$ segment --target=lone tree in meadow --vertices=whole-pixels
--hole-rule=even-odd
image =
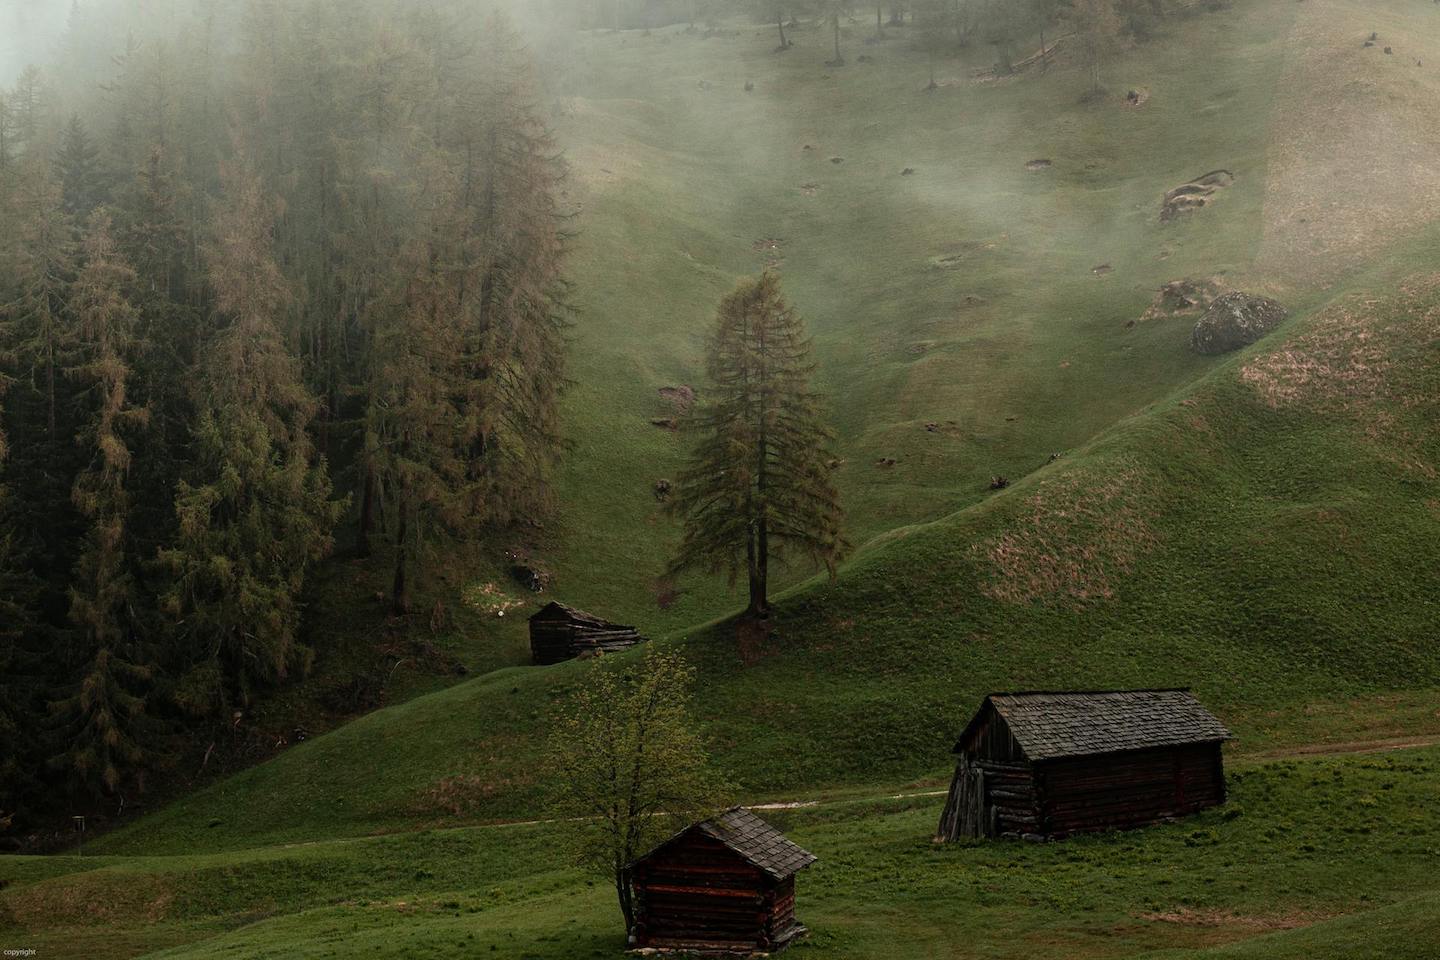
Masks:
[[[552,810],[573,826],[580,861],[613,881],[628,934],[634,925],[634,910],[630,866],[637,858],[694,821],[709,815],[721,806],[725,785],[714,772],[689,707],[695,673],[681,656],[648,649],[643,658],[617,670],[596,663],[554,721],[547,751],[548,782],[553,783]]]
[[[779,560],[795,552],[833,574],[850,547],[842,532],[843,512],[832,478],[831,433],[820,417],[818,396],[809,389],[810,347],[801,318],[784,299],[777,275],[769,272],[741,284],[721,302],[716,324],[708,345],[706,402],[689,425],[702,436],[689,464],[680,477],[674,508],[684,519],[684,536],[669,571],[672,576],[693,568],[728,573],[733,583],[743,568],[750,584],[747,615],[758,620],[768,617],[768,572],[772,552]]]

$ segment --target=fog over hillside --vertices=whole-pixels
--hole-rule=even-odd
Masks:
[[[62,32],[72,0],[0,0],[0,83],[10,83],[26,64],[47,59],[49,50]]]

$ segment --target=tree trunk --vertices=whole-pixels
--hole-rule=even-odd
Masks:
[[[375,481],[373,466],[366,465],[361,502],[356,551],[357,556],[362,559],[368,559],[373,553],[370,537],[374,522]]]
[[[834,49],[835,57],[834,59],[837,64],[843,62],[840,47],[840,33],[839,14],[837,12],[832,19],[833,23]]]
[[[630,871],[626,868],[616,869],[614,881],[620,908],[623,914],[627,938],[633,933],[635,924],[633,894],[631,887]]]
[[[876,31],[877,35],[883,35],[883,23],[882,18],[883,8],[883,4],[877,4],[876,13]]]
[[[396,547],[396,561],[392,592],[392,612],[399,617],[408,614],[410,609],[406,571],[406,546],[408,518],[407,506],[403,495],[398,504],[399,522]]]
[[[52,445],[55,441],[57,432],[55,358],[53,344],[47,344],[47,439]]]
[[[759,369],[758,383],[760,400],[757,436],[755,474],[755,500],[759,508],[752,514],[754,531],[751,541],[752,549],[750,558],[750,599],[749,614],[756,620],[768,619],[768,421],[770,412],[767,405],[771,384],[768,366],[768,347],[765,320],[757,324]]]
[[[749,601],[746,613],[747,618],[759,620],[767,619],[769,614],[766,577],[766,572],[761,560],[761,549],[763,522],[760,522],[752,533],[747,548],[748,585]]]
[[[790,44],[785,34],[784,17],[783,10],[777,12],[777,24],[779,32],[780,44],[780,48],[782,51],[789,48]]]

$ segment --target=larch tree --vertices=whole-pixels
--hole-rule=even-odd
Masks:
[[[78,115],[72,115],[63,131],[54,163],[57,180],[60,188],[62,209],[78,230],[85,226],[88,216],[103,200],[99,151]]]
[[[831,434],[820,416],[819,397],[809,389],[810,347],[800,315],[785,301],[777,275],[767,271],[757,279],[745,281],[722,300],[707,348],[707,388],[689,426],[700,435],[698,443],[680,479],[672,508],[684,519],[683,537],[670,567],[671,577],[695,568],[728,574],[733,582],[743,571],[749,587],[748,617],[763,620],[769,615],[768,584],[770,561],[797,554],[833,572],[850,548],[843,532],[843,510],[832,477]]]
[[[579,861],[613,883],[628,934],[635,920],[630,868],[634,860],[688,824],[719,809],[728,787],[713,769],[690,707],[695,674],[681,656],[648,648],[642,658],[618,669],[597,661],[555,717],[546,755],[547,781],[552,785],[551,810],[572,828]]]
[[[109,214],[102,207],[90,216],[85,231],[82,254],[84,264],[74,283],[70,306],[78,331],[77,362],[65,372],[79,387],[78,398],[87,412],[78,437],[87,460],[74,482],[72,500],[88,526],[72,579],[69,617],[84,660],[75,688],[51,705],[61,747],[53,762],[80,782],[109,791],[117,790],[144,758],[145,684],[151,672],[137,652],[135,587],[127,526],[130,508],[131,433],[147,421],[146,410],[132,406],[128,396],[138,314],[128,295],[136,276],[115,247]]]
[[[70,218],[65,215],[59,185],[33,168],[27,187],[21,190],[18,255],[14,267],[17,295],[5,309],[8,340],[42,401],[44,440],[53,447],[60,439],[62,388],[60,378],[74,341],[74,329],[67,315],[70,284],[74,277],[75,251]]]
[[[361,514],[362,553],[375,518],[383,515],[396,544],[392,605],[397,614],[407,611],[418,560],[435,538],[474,539],[485,531],[537,521],[551,509],[550,473],[562,447],[558,422],[569,310],[564,265],[568,241],[558,199],[565,170],[539,117],[518,38],[503,20],[490,18],[476,35],[436,18],[421,37],[448,71],[431,79],[437,91],[431,121],[411,131],[407,146],[411,179],[403,206],[408,217],[386,290],[369,308],[370,351]]]
[[[306,433],[318,405],[303,383],[298,361],[286,342],[284,321],[291,294],[270,251],[275,207],[243,160],[224,168],[224,195],[204,257],[214,301],[214,319],[195,372],[197,418],[191,439],[193,474],[180,482],[175,504],[179,530],[174,543],[160,553],[173,578],[165,600],[166,613],[190,660],[177,697],[196,713],[221,709],[233,702],[248,703],[256,690],[308,669],[312,654],[298,639],[300,595],[309,568],[328,553],[343,505],[332,500],[326,465]]]

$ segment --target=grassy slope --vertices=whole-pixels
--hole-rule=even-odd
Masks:
[[[560,135],[574,163],[580,215],[576,267],[580,310],[567,424],[576,445],[561,481],[562,523],[547,553],[557,571],[555,594],[663,634],[724,613],[736,603],[723,584],[697,577],[670,610],[658,610],[651,593],[675,534],[651,494],[654,480],[675,475],[683,450],[677,437],[649,423],[668,412],[656,394],[661,385],[699,383],[701,342],[719,297],[773,254],[754,243],[778,237],[786,288],[810,324],[845,463],[840,479],[858,542],[908,523],[934,519],[982,499],[992,474],[1021,477],[1214,364],[1183,351],[1184,328],[1155,324],[1127,330],[1162,282],[1190,274],[1246,276],[1258,250],[1271,104],[1294,11],[1284,4],[1246,3],[1235,14],[1178,23],[1175,38],[1136,50],[1110,71],[1115,86],[1145,83],[1154,95],[1143,111],[1110,102],[1077,107],[1077,72],[1067,68],[1021,82],[982,87],[964,79],[989,53],[943,65],[956,82],[927,94],[925,63],[901,37],[870,47],[849,39],[851,65],[828,70],[819,32],[801,31],[797,50],[776,56],[767,29],[747,28],[709,39],[674,31],[585,37],[554,84],[560,90]],[[1222,165],[1241,177],[1214,215],[1165,228],[1157,222],[1159,195],[1175,184]],[[1026,171],[1027,159],[1052,158],[1048,172]],[[1116,271],[1099,279],[1090,270],[1103,262]]]
[[[1223,363],[1214,374],[994,498],[934,523],[900,530],[863,551],[834,585],[814,584],[785,599],[776,636],[744,649],[724,626],[698,631],[685,642],[704,677],[702,708],[722,760],[752,796],[941,775],[949,738],[984,692],[998,688],[1090,685],[1193,684],[1243,736],[1246,750],[1310,738],[1349,737],[1367,721],[1376,735],[1436,727],[1434,686],[1440,654],[1433,644],[1436,480],[1433,432],[1435,293],[1427,287],[1396,295],[1396,286],[1440,259],[1430,233],[1391,253],[1384,267],[1351,281],[1331,305],[1296,320],[1278,342]],[[533,814],[539,787],[534,763],[548,707],[587,666],[504,670],[361,720],[170,807],[102,842],[117,853],[214,849]],[[1186,323],[1154,322],[1152,334],[1180,356]],[[1241,202],[1240,194],[1203,213],[1220,227]]]
[[[929,843],[939,799],[861,801],[769,815],[822,859],[800,879],[801,916],[816,931],[797,957],[1014,957],[1018,947],[1039,960],[1137,956],[1210,958],[1209,947],[1254,940],[1213,956],[1433,957],[1440,908],[1433,894],[1407,900],[1434,885],[1433,864],[1440,847],[1440,810],[1433,793],[1440,749],[1389,754],[1247,764],[1231,771],[1231,804],[1178,824],[1139,832],[1087,837],[1052,846],[1007,842],[937,847]],[[12,861],[5,866],[14,886],[0,895],[5,942],[34,946],[45,956],[119,957],[175,944],[163,957],[341,957],[367,955],[444,958],[490,954],[535,960],[614,957],[620,945],[611,892],[570,868],[553,826],[539,825],[438,831],[212,855]],[[1362,935],[1374,939],[1372,953],[1350,951]]]
[[[1103,439],[984,505],[876,544],[843,572],[837,585],[813,584],[781,604],[779,633],[757,648],[741,649],[731,629],[711,627],[683,641],[703,675],[701,709],[723,760],[754,796],[941,774],[950,738],[985,691],[997,688],[1192,684],[1237,730],[1247,751],[1316,738],[1395,734],[1435,728],[1440,650],[1433,644],[1436,501],[1433,356],[1440,296],[1428,289],[1387,299],[1356,295],[1291,327],[1289,343],[1232,362],[1194,390],[1108,433]],[[223,848],[533,813],[538,783],[534,763],[548,706],[590,665],[577,663],[544,670],[512,668],[365,718],[196,795],[101,841],[109,851],[154,852]],[[1269,393],[1323,363],[1328,371],[1298,388],[1305,401],[1271,408]],[[1384,373],[1386,388],[1358,383],[1364,398],[1349,393],[1365,370]]]

